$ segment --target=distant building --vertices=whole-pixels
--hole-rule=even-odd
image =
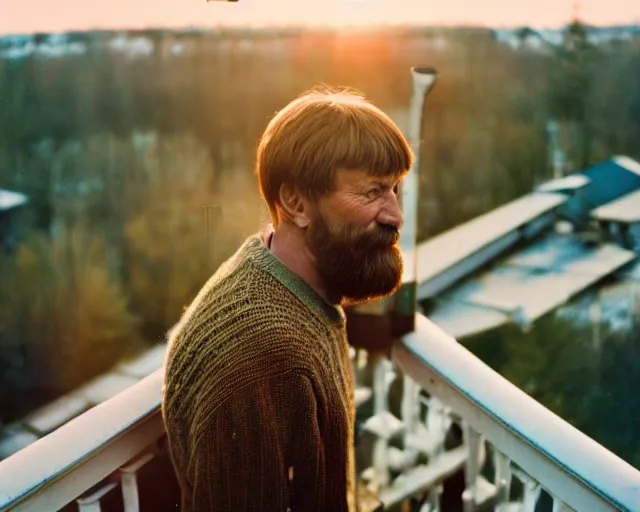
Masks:
[[[637,270],[629,273],[629,267],[639,268],[640,244],[640,163],[623,155],[562,178],[542,184],[535,191],[424,242],[418,247],[418,296],[428,317],[459,340],[508,324],[514,324],[526,331],[545,314],[562,308],[570,318],[590,318],[589,307],[583,313],[568,305],[575,298],[587,297],[590,304],[595,300],[602,321],[620,327],[629,326],[639,282]],[[578,310],[584,308],[582,299],[575,304]]]
[[[623,196],[600,207],[591,212],[591,217],[596,220],[609,238],[623,246],[640,253],[640,189]]]
[[[14,249],[22,233],[23,224],[22,217],[24,206],[28,201],[28,197],[26,195],[16,192],[3,189],[0,189],[0,250],[9,251]]]
[[[561,211],[562,215],[581,228],[585,227],[591,218],[592,211],[606,204],[621,198],[627,194],[640,189],[640,164],[632,159],[624,156],[618,156],[611,159],[570,175],[572,177],[582,176],[588,178],[588,182],[570,199]]]

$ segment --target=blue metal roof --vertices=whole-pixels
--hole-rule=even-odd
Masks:
[[[586,186],[584,199],[588,210],[591,210],[617,199],[635,190],[640,189],[640,164],[628,157],[620,156],[598,164],[579,172],[590,179],[590,183]]]

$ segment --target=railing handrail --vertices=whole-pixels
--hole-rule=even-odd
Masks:
[[[489,441],[555,496],[576,510],[621,510],[631,512],[640,512],[640,471],[630,465],[543,406],[489,367],[454,339],[422,315],[417,314],[415,331],[403,337],[393,350],[393,357],[401,369],[428,391],[443,398],[451,408]]]
[[[52,482],[71,476],[78,495],[97,483],[134,457],[148,444],[161,437],[164,431],[160,412],[163,375],[165,371],[161,368],[112,398],[98,405],[70,421],[60,428],[0,462],[0,512],[11,510],[25,502],[30,502],[25,508],[35,510],[45,502],[48,510],[53,504],[50,500],[61,499],[61,505],[66,504],[63,496],[46,495],[46,490],[52,488]],[[108,458],[101,458],[107,448],[111,448]],[[74,500],[74,494],[66,502]]]

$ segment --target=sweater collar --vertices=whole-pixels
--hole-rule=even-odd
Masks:
[[[345,324],[345,314],[343,308],[329,303],[271,252],[268,246],[275,230],[270,223],[263,231],[250,237],[247,241],[246,248],[255,263],[274,277],[310,309],[323,315],[332,323],[341,326]]]

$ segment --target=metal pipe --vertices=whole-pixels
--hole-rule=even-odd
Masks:
[[[415,156],[413,164],[406,176],[400,191],[400,200],[405,222],[401,230],[399,244],[404,260],[404,271],[400,289],[393,295],[355,306],[347,308],[347,331],[351,345],[357,348],[364,348],[370,352],[387,352],[398,337],[413,330],[417,288],[415,251],[417,234],[417,216],[420,156],[420,138],[424,103],[426,95],[435,83],[436,75],[435,69],[424,66],[411,67],[413,88],[408,127],[406,136]],[[370,385],[371,378],[367,381],[366,385]]]
[[[413,330],[416,307],[417,279],[417,233],[420,157],[420,151],[425,98],[435,84],[437,76],[437,72],[434,68],[425,66],[416,66],[411,69],[413,91],[410,107],[408,132],[407,137],[414,154],[413,165],[405,177],[401,189],[401,203],[404,219],[404,224],[401,230],[399,245],[403,253],[404,269],[401,287],[396,294],[394,306],[394,335],[399,336]]]

